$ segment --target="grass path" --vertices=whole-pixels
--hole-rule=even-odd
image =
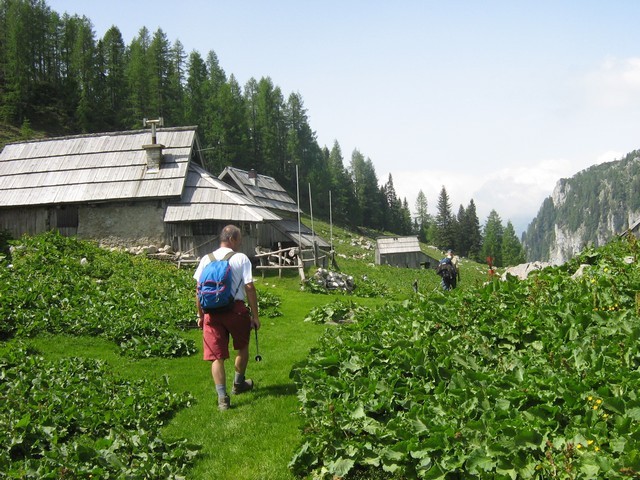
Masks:
[[[287,466],[299,443],[299,420],[296,414],[299,407],[294,384],[289,377],[292,366],[304,359],[326,327],[305,322],[304,318],[313,307],[336,300],[334,296],[316,295],[273,288],[273,292],[282,298],[281,309],[283,316],[274,318],[262,318],[262,327],[259,332],[259,346],[263,361],[256,364],[254,335],[250,347],[250,361],[247,373],[256,383],[256,389],[246,394],[232,397],[232,409],[226,412],[219,412],[210,372],[210,363],[201,359],[201,332],[197,328],[186,333],[197,344],[199,353],[187,358],[130,360],[117,354],[114,345],[102,339],[82,337],[39,337],[29,341],[48,358],[79,356],[102,359],[110,365],[116,375],[129,379],[146,378],[163,382],[166,375],[172,391],[189,391],[195,398],[194,405],[177,413],[165,430],[166,439],[183,438],[202,446],[200,455],[188,477],[192,479],[241,480],[276,480],[293,478]],[[226,362],[228,386],[232,383],[232,362]]]

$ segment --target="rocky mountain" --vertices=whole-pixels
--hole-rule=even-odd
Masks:
[[[555,264],[561,264],[571,258],[588,245],[599,246],[608,242],[613,236],[621,233],[640,220],[640,150],[635,150],[622,159],[589,167],[570,178],[559,180],[551,196],[545,199],[538,213],[523,235],[523,243],[530,261],[545,261]]]

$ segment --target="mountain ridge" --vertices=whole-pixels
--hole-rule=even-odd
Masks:
[[[640,150],[634,150],[621,159],[592,166],[577,173],[573,177],[560,179],[557,183],[552,194],[544,200],[536,216],[527,228],[522,239],[529,260],[547,261],[553,264],[561,264],[572,258],[587,246],[602,246],[615,236],[625,231],[640,219]]]

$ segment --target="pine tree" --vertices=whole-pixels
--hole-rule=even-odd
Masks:
[[[146,27],[142,27],[139,32],[138,36],[133,39],[128,49],[127,61],[126,66],[125,73],[127,80],[129,94],[128,107],[127,124],[131,127],[135,127],[140,128],[144,118],[151,118],[158,113],[150,111],[151,81],[152,75],[148,53],[149,47],[151,42],[148,29]]]
[[[185,112],[187,124],[196,125],[203,129],[205,120],[205,107],[207,70],[206,65],[202,57],[197,51],[192,51],[187,62],[187,78],[185,90]],[[205,138],[201,131],[202,140],[204,145]]]
[[[104,91],[105,96],[104,103],[104,120],[107,130],[123,130],[126,126],[124,116],[126,100],[128,96],[126,80],[124,71],[125,57],[125,45],[120,30],[113,25],[105,34],[101,42],[99,48],[103,62],[103,71],[105,88]]]
[[[383,218],[383,229],[396,233],[403,233],[404,226],[403,221],[402,203],[396,193],[391,173],[390,172],[387,183],[383,186],[383,193],[385,197],[385,204],[382,212]]]
[[[334,141],[334,144],[329,154],[328,162],[329,168],[329,173],[331,180],[330,189],[332,193],[332,216],[337,224],[352,226],[357,226],[355,219],[360,217],[357,211],[357,205],[355,197],[353,181],[345,167],[341,149],[338,141]]]
[[[443,185],[438,199],[437,212],[435,220],[435,236],[434,241],[439,248],[444,249],[453,248],[454,240],[454,227],[453,216],[451,212],[451,206],[448,195],[444,186]]]
[[[496,211],[492,210],[487,219],[484,228],[484,234],[482,250],[482,256],[486,259],[491,258],[493,259],[492,264],[499,267],[503,266],[502,255],[502,241],[504,228],[500,217]]]
[[[466,218],[466,212],[462,204],[460,204],[454,225],[454,245],[453,249],[458,255],[468,257],[468,253],[469,249],[468,244],[468,237],[465,232]]]
[[[100,110],[99,102],[97,98],[95,89],[96,83],[95,41],[92,24],[86,17],[82,17],[82,19],[78,19],[77,24],[76,36],[73,45],[73,49],[71,57],[71,70],[70,74],[75,80],[76,87],[79,93],[78,102],[75,113],[76,124],[78,129],[83,132],[88,132],[92,130],[95,122],[95,117]]]
[[[425,195],[422,190],[419,190],[416,201],[415,208],[416,215],[415,218],[416,233],[417,233],[420,241],[426,242],[427,238],[427,232],[429,224],[430,218],[428,211],[428,204],[427,199]]]
[[[467,256],[471,259],[478,261],[483,261],[480,258],[480,254],[482,246],[482,236],[479,221],[476,210],[476,207],[473,199],[471,199],[464,213],[464,224],[461,229],[465,238],[465,243],[467,250]]]
[[[368,157],[365,161],[364,157],[356,148],[352,154],[351,166],[350,170],[353,181],[355,194],[359,212],[361,216],[357,224],[376,229],[383,229],[381,211],[386,202],[383,189],[379,188],[377,176],[372,162]]]
[[[508,221],[503,233],[502,243],[501,247],[502,261],[502,266],[509,266],[518,265],[526,261],[525,253],[521,244],[516,235],[515,230],[510,220]]]
[[[411,213],[406,196],[402,201],[401,216],[401,229],[400,233],[404,235],[408,235],[412,233],[412,228]]]
[[[167,125],[185,125],[184,85],[185,84],[186,56],[182,43],[177,39],[169,50],[169,67],[167,75],[166,96],[167,94],[165,112]]]

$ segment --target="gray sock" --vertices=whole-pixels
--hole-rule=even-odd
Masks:
[[[240,384],[244,383],[245,379],[245,375],[236,372],[235,375],[234,380],[234,384]]]
[[[219,398],[222,398],[226,396],[227,395],[226,390],[226,385],[222,384],[223,385],[217,385],[216,383],[216,390]]]

